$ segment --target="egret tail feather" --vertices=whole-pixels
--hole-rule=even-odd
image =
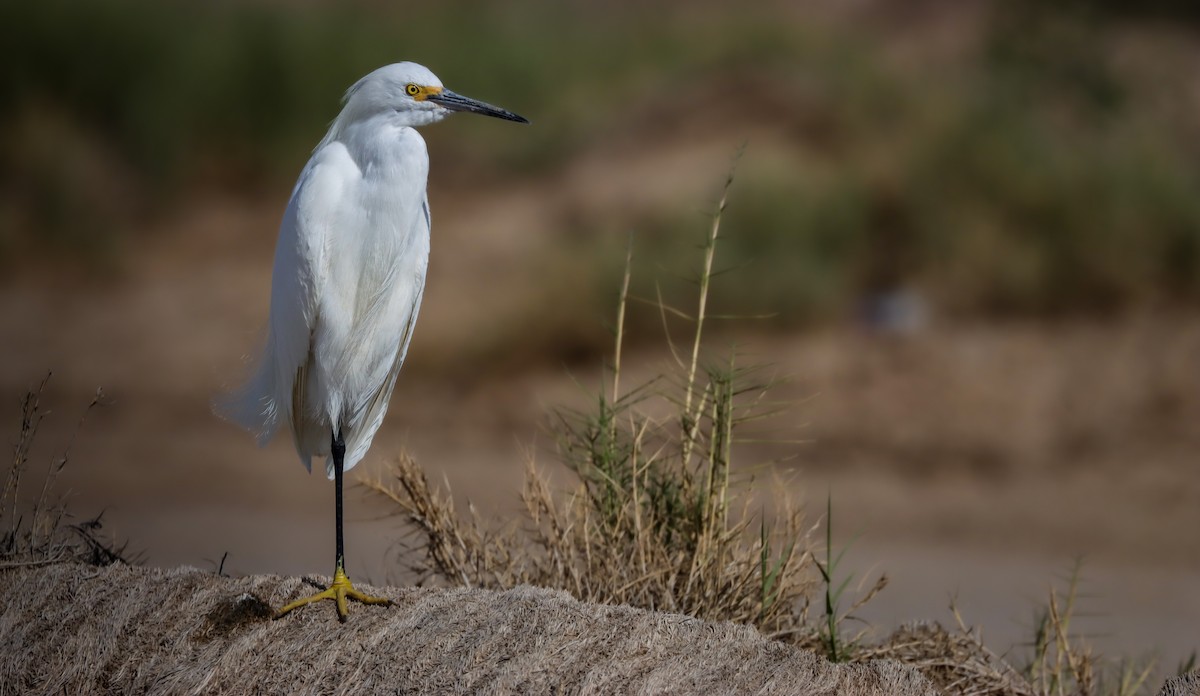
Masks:
[[[213,398],[212,407],[215,414],[253,433],[259,445],[265,445],[277,431],[280,424],[279,419],[278,406],[274,399],[276,381],[273,368],[266,360],[260,358],[250,378],[237,388]]]

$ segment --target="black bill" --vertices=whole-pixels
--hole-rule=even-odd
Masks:
[[[449,90],[444,89],[438,93],[429,95],[427,99],[453,111],[463,111],[481,114],[520,123],[528,123],[527,119],[514,113],[486,103],[463,96]]]

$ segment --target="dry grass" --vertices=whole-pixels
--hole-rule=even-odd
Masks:
[[[1129,696],[1154,693],[1152,676],[1158,667],[1153,660],[1146,661],[1112,660],[1097,653],[1083,636],[1072,630],[1072,622],[1078,611],[1080,575],[1078,565],[1062,589],[1051,587],[1035,628],[1027,658],[996,654],[984,645],[980,630],[969,628],[955,605],[950,605],[957,624],[951,631],[935,623],[918,622],[902,627],[878,645],[856,644],[852,646],[851,661],[889,659],[913,666],[945,693],[966,696]],[[1184,675],[1195,667],[1194,659],[1175,668],[1176,675]],[[1199,673],[1192,672],[1192,681],[1169,680],[1160,693],[1166,693],[1173,683],[1192,684]]]
[[[75,435],[59,455],[49,458],[40,489],[28,507],[22,504],[22,484],[30,463],[30,455],[41,423],[46,414],[40,401],[51,376],[47,374],[36,387],[28,391],[22,401],[21,421],[7,478],[0,496],[0,527],[4,528],[0,541],[0,569],[25,566],[40,566],[64,562],[84,562],[96,565],[107,565],[117,561],[129,562],[127,547],[102,538],[99,534],[102,528],[102,513],[91,519],[71,524],[65,501],[55,495],[55,482],[69,462]],[[103,399],[103,390],[98,390],[80,418],[75,434],[82,428],[87,416]]]
[[[582,600],[689,614],[709,620],[727,620],[754,625],[769,636],[815,636],[806,618],[809,598],[817,586],[811,532],[798,508],[780,499],[774,521],[752,514],[748,488],[736,486],[732,477],[734,450],[744,425],[775,415],[779,407],[767,399],[771,384],[729,359],[709,359],[703,345],[710,282],[725,200],[723,195],[704,243],[696,309],[691,314],[653,301],[666,325],[673,317],[689,323],[692,340],[684,351],[672,346],[676,371],[629,391],[621,391],[621,359],[631,266],[628,262],[617,313],[610,391],[596,395],[595,411],[558,411],[554,427],[561,459],[575,477],[574,489],[558,496],[531,459],[523,492],[524,524],[493,532],[473,512],[468,520],[459,520],[448,493],[435,493],[412,460],[402,456],[393,469],[394,480],[367,482],[371,489],[395,502],[424,537],[425,561],[419,570],[457,584],[501,589],[527,584],[566,590]]]
[[[558,500],[543,475],[530,465],[522,494],[527,524],[494,529],[472,511],[468,519],[459,518],[448,493],[432,490],[419,466],[408,456],[401,456],[393,469],[394,479],[387,484],[373,483],[375,490],[395,501],[422,535],[425,554],[416,561],[416,570],[462,586],[501,589],[527,584],[565,590],[583,601],[626,605],[754,625],[771,637],[808,630],[802,615],[791,611],[797,600],[803,603],[815,584],[795,580],[812,558],[794,547],[773,555],[771,542],[747,543],[749,525],[743,522],[710,539],[710,547],[689,553],[684,546],[655,534],[649,525],[637,529],[632,510],[616,517],[616,523],[630,525],[624,529],[597,520],[582,489]],[[798,515],[789,519],[786,529],[803,533]]]
[[[1078,563],[1069,576],[1065,590],[1050,587],[1046,607],[1039,613],[1032,649],[1032,656],[1024,670],[1036,693],[1049,695],[1078,694],[1085,696],[1096,694],[1112,694],[1116,696],[1129,696],[1146,692],[1150,676],[1157,666],[1152,660],[1141,664],[1125,661],[1113,664],[1099,656],[1082,637],[1073,634],[1071,624],[1078,611],[1080,580],[1080,567]]]
[[[977,635],[960,625],[958,631],[949,631],[935,623],[914,623],[897,630],[883,644],[858,651],[855,659],[893,659],[916,667],[945,693],[966,696],[1032,696],[1036,694],[1018,671],[985,647]]]
[[[1196,671],[1181,675],[1166,681],[1158,696],[1200,696],[1200,671]]]

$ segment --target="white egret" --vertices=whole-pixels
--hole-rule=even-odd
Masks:
[[[356,591],[345,572],[342,519],[343,474],[363,458],[383,419],[416,322],[424,287],[430,242],[430,216],[426,188],[429,160],[425,142],[414,128],[437,122],[460,110],[527,124],[527,120],[511,112],[449,91],[432,72],[417,63],[405,62],[381,67],[357,81],[346,93],[343,107],[299,176],[282,220],[274,259],[267,345],[253,377],[222,405],[226,416],[257,434],[262,445],[282,427],[290,429],[299,458],[311,472],[312,457],[325,457],[326,473],[335,483],[336,558],[334,580],[327,590],[284,606],[276,616],[317,600],[334,599],[340,621],[347,618],[347,598],[376,605],[388,602]]]

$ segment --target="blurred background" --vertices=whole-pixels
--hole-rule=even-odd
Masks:
[[[52,370],[34,464],[71,452],[61,483],[81,517],[105,511],[106,528],[158,565],[190,564],[240,573],[329,573],[333,488],[320,476],[304,476],[286,437],[259,451],[248,436],[210,415],[209,399],[239,379],[263,335],[276,228],[294,179],[354,80],[382,64],[409,59],[430,66],[450,88],[529,116],[531,127],[460,116],[427,130],[434,246],[425,305],[388,420],[362,470],[380,470],[403,448],[486,516],[512,512],[527,455],[553,467],[553,444],[544,427],[551,407],[584,403],[606,360],[627,246],[634,243],[633,293],[683,306],[720,187],[740,151],[718,254],[715,312],[742,317],[717,324],[713,342],[789,378],[780,393],[795,404],[774,445],[749,447],[750,456],[788,475],[786,487],[819,518],[827,493],[834,500],[835,538],[864,582],[885,571],[892,585],[860,613],[879,630],[913,619],[949,620],[950,597],[997,651],[1031,636],[1033,606],[1081,558],[1087,630],[1105,652],[1176,661],[1200,646],[1200,221],[1200,7],[1187,1],[877,0],[740,3],[414,2],[47,0],[0,4],[0,421],[16,440],[22,395]],[[348,556],[356,580],[404,579],[389,510],[350,492]],[[657,311],[631,309],[626,363],[632,375],[654,376],[669,358]],[[98,386],[102,404],[78,422]]]

